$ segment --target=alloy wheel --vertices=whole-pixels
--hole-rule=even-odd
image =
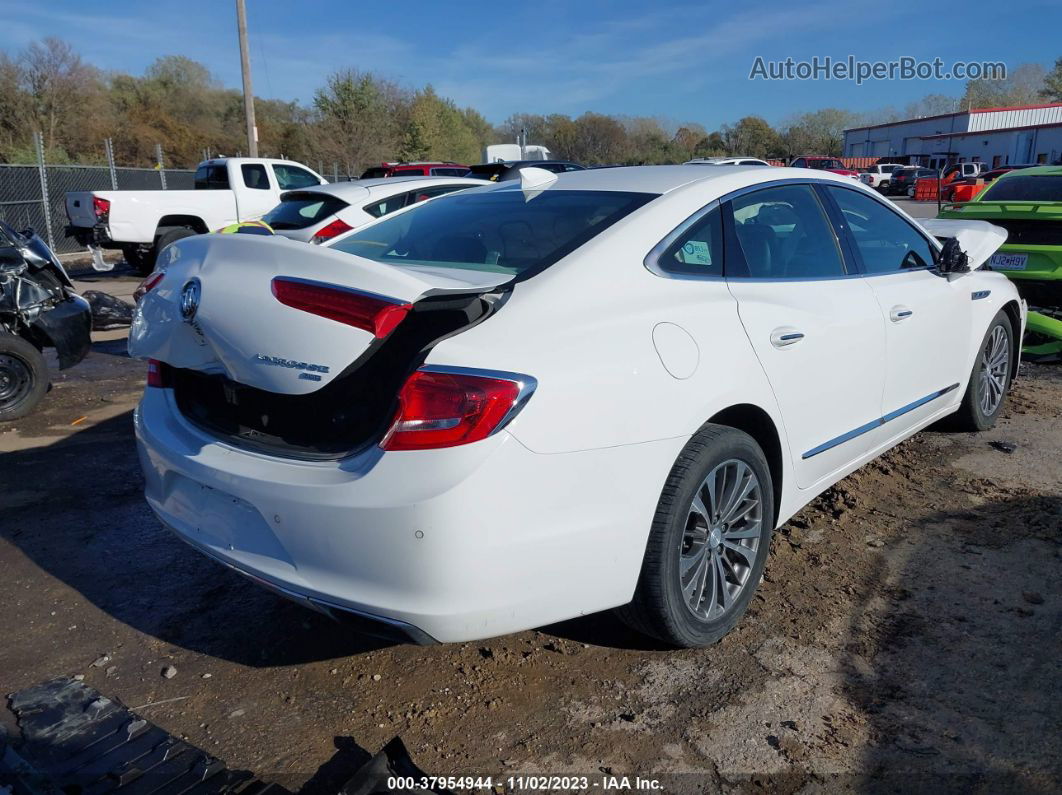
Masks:
[[[979,376],[979,389],[980,407],[983,415],[988,417],[994,414],[1002,401],[1006,387],[1009,370],[1010,346],[1008,337],[1004,328],[997,324],[992,330],[982,350],[981,365]]]
[[[749,582],[759,549],[763,518],[762,489],[758,478],[750,466],[740,459],[729,459],[712,469],[696,491],[690,506],[679,552],[679,569],[680,585],[687,607],[701,620],[716,620],[729,611]]]

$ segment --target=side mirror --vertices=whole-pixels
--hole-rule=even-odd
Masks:
[[[946,238],[939,256],[938,266],[940,271],[945,274],[956,274],[969,272],[969,258],[967,254],[962,248],[957,238]]]

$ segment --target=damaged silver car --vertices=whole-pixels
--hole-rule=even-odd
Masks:
[[[91,313],[88,302],[77,294],[65,270],[45,242],[31,230],[18,232],[4,222],[0,222],[0,421],[8,421],[24,417],[36,407],[48,390],[49,376],[43,350],[49,347],[56,349],[59,370],[68,368],[83,360],[90,347]]]

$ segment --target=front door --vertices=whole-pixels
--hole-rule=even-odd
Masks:
[[[965,379],[969,363],[971,294],[961,279],[950,281],[935,270],[932,246],[922,233],[890,206],[860,191],[830,186],[827,191],[837,205],[869,285],[879,304],[885,330],[885,384],[882,401],[882,417],[890,427],[888,437],[896,436],[959,397],[958,389]]]

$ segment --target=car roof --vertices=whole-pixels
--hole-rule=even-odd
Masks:
[[[808,170],[799,168],[726,165],[718,165],[708,170],[701,165],[671,165],[634,166],[583,170],[561,173],[542,189],[597,191],[619,191],[664,194],[692,183],[703,183],[715,180],[732,180],[736,177],[755,177],[741,181],[751,184],[788,179],[804,181],[815,179],[834,181],[844,185],[854,184],[850,178],[828,172],[809,174]],[[493,183],[493,190],[520,190],[520,180]]]

